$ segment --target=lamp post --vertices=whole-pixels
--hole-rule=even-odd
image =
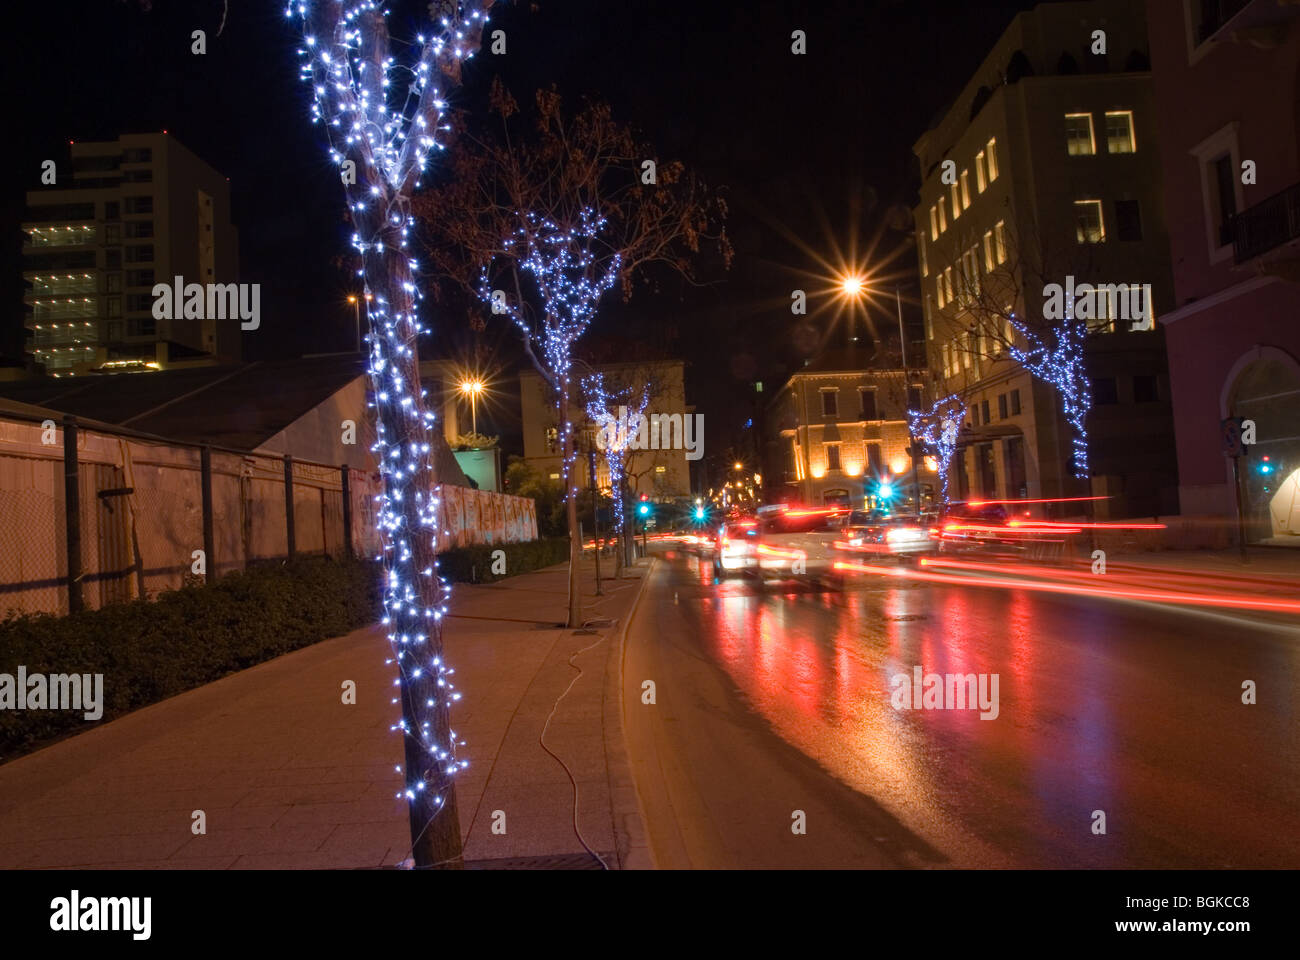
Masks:
[[[360,298],[354,294],[347,297],[347,302],[354,306],[354,310],[356,330],[356,352],[362,353],[362,342],[360,330]],[[368,304],[373,298],[372,294],[366,293],[364,297]]]
[[[469,397],[471,405],[472,419],[472,433],[477,435],[476,418],[476,405],[477,397],[482,393],[484,386],[480,380],[475,379],[473,380],[463,380],[460,384],[460,391]]]

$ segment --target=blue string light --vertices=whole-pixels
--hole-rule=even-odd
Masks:
[[[1023,349],[1013,342],[1009,346],[1010,355],[1034,376],[1054,386],[1060,395],[1064,415],[1073,429],[1072,444],[1072,460],[1075,478],[1088,478],[1089,470],[1086,419],[1092,405],[1091,386],[1086,374],[1084,345],[1088,334],[1086,321],[1075,318],[1072,303],[1066,302],[1065,318],[1053,326],[1054,344],[1049,345],[1044,338],[1024,324],[1013,313],[1009,318],[1013,328],[1026,342],[1029,348]]]
[[[583,379],[582,386],[587,399],[586,410],[598,433],[604,437],[603,454],[607,467],[613,499],[616,532],[620,534],[624,531],[625,512],[623,499],[626,453],[630,446],[635,427],[639,429],[644,412],[650,401],[650,386],[643,386],[639,399],[633,405],[631,398],[633,392],[630,388],[613,392],[606,390],[603,374],[597,373]]]
[[[949,502],[949,471],[954,456],[960,424],[966,408],[965,402],[954,393],[935,401],[926,411],[907,410],[911,436],[935,450],[938,469],[942,485],[942,498],[945,505]]]

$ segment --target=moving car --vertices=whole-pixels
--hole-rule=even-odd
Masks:
[[[1069,535],[1080,532],[1079,528],[1013,515],[1003,503],[970,502],[950,504],[941,515],[937,524],[938,551],[942,554],[970,554],[1000,558],[1020,558],[1034,560],[1059,560],[1063,557]]]
[[[938,539],[932,534],[937,530],[927,517],[912,515],[886,515],[879,512],[853,511],[843,521],[843,549],[851,554],[865,554],[871,556],[911,557],[934,552],[938,546]]]
[[[751,572],[757,569],[757,555],[755,549],[757,542],[758,524],[756,520],[727,521],[720,526],[712,543],[712,563],[715,577],[721,579],[737,572]],[[701,549],[704,540],[701,536]]]
[[[767,513],[761,517],[755,550],[758,572],[764,580],[789,578],[828,579],[837,582],[840,578],[833,566],[835,560],[843,558],[834,545],[843,539],[843,526],[848,510],[842,507],[810,508],[791,508]]]

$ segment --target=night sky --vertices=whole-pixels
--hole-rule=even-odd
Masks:
[[[816,289],[828,263],[852,252],[880,263],[909,242],[899,208],[912,205],[919,178],[910,146],[957,93],[1015,12],[1035,5],[1027,0],[945,4],[913,0],[826,0],[817,3],[729,0],[684,5],[636,0],[525,0],[493,11],[494,27],[508,32],[507,56],[479,53],[453,103],[482,113],[491,76],[498,73],[521,102],[539,87],[554,84],[565,98],[602,97],[666,157],[680,159],[725,194],[736,263],[701,288],[676,287],[623,304],[610,298],[589,334],[592,349],[627,338],[650,343],[688,361],[688,400],[709,419],[710,453],[719,453],[749,415],[741,385],[758,377],[772,392],[828,332],[833,313],[810,303],[813,336],[789,314],[791,289]],[[18,134],[7,147],[21,166],[4,184],[3,352],[11,357],[21,352],[20,223],[24,191],[38,185],[40,160],[57,158],[63,171],[69,140],[112,139],[123,133],[165,129],[229,178],[241,248],[241,281],[262,283],[262,328],[244,335],[247,359],[350,350],[354,320],[345,299],[357,282],[340,264],[348,236],[336,172],[325,157],[323,136],[309,121],[308,89],[298,80],[297,23],[284,17],[282,0],[233,0],[220,35],[223,1],[73,0],[62,4],[17,4],[9,89],[17,94]],[[476,347],[462,308],[431,316],[434,337],[425,354],[463,359]],[[476,345],[508,380],[522,363],[516,332],[493,318]],[[396,38],[415,35],[426,4],[394,0],[390,24]],[[890,261],[885,275],[901,279],[910,318],[919,318],[913,256]],[[891,297],[885,309],[868,309],[884,334],[896,328]],[[207,56],[190,54],[192,30],[207,30]],[[807,31],[808,55],[791,55],[790,33]],[[504,410],[498,428],[513,433]]]

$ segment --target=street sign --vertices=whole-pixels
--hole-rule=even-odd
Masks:
[[[1242,439],[1242,431],[1244,418],[1234,417],[1221,420],[1222,450],[1224,456],[1236,458],[1245,455],[1246,451]]]

